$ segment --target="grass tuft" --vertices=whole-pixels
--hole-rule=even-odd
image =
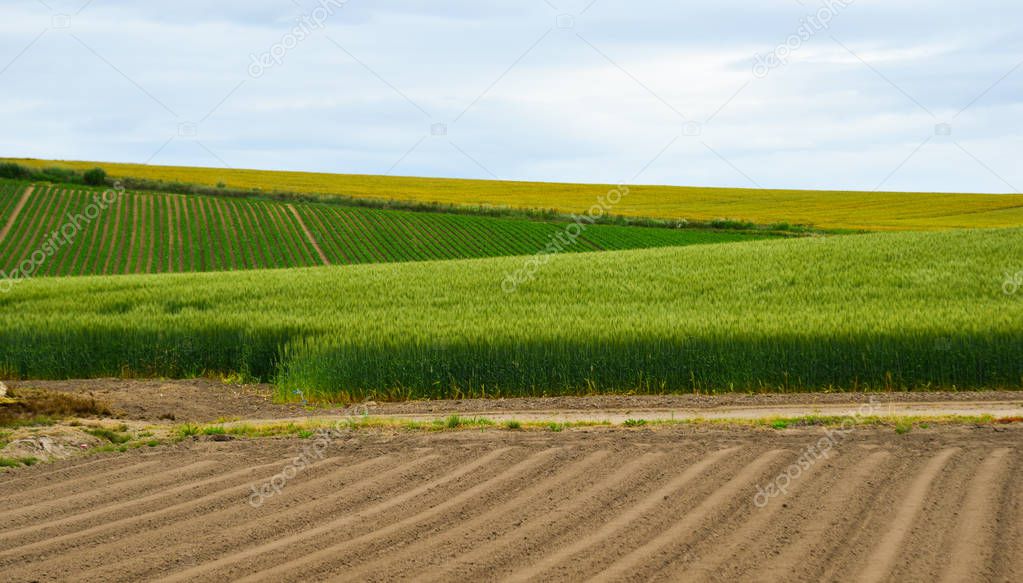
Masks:
[[[36,464],[39,460],[33,457],[10,458],[0,457],[0,468],[15,468],[23,466],[30,466]]]
[[[99,427],[97,428],[85,428],[82,430],[86,433],[99,438],[104,439],[114,444],[121,444],[126,443],[132,439],[131,436],[123,432],[108,428]]]

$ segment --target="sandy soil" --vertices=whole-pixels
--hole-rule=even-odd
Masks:
[[[798,465],[800,456],[826,434],[824,428],[770,431],[697,428],[595,429],[548,432],[349,433],[337,436],[299,468],[293,460],[317,442],[294,439],[219,442],[191,440],[175,445],[20,469],[0,476],[0,569],[4,580],[192,581],[197,580],[291,581],[308,580],[571,580],[1020,581],[1023,575],[1023,426],[998,428],[941,427],[908,433],[862,428],[837,438],[827,456]],[[787,494],[758,496],[758,489],[785,482]],[[270,496],[253,495],[265,482],[279,486]]]
[[[987,391],[983,392],[936,392],[747,394],[651,396],[611,396],[421,401],[401,403],[372,403],[369,408],[371,415],[425,418],[452,414],[483,415],[497,419],[514,417],[524,420],[536,418],[571,420],[586,419],[663,418],[671,415],[697,417],[747,417],[753,415],[798,415],[807,413],[846,414],[873,400],[879,415],[902,411],[906,414],[973,414],[1001,412],[1004,416],[1018,415],[1023,407],[1023,392]],[[218,381],[205,379],[178,381],[99,379],[95,380],[8,382],[11,387],[33,387],[92,395],[121,413],[123,418],[148,421],[209,422],[224,418],[253,419],[279,419],[339,415],[345,411],[340,408],[304,408],[298,405],[280,405],[272,402],[272,388],[268,385],[226,385]]]

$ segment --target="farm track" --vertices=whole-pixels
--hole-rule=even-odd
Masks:
[[[6,222],[2,228],[0,228],[0,243],[2,243],[15,224],[16,221],[22,210],[29,200],[34,190],[34,186],[28,186],[25,190],[8,217]]]
[[[859,429],[791,481],[788,493],[757,507],[756,492],[789,468],[806,448],[825,435],[821,428],[775,432],[714,429],[572,430],[561,433],[463,432],[424,434],[353,433],[340,436],[275,494],[256,506],[248,504],[253,491],[314,442],[294,439],[217,442],[200,440],[98,458],[83,458],[4,473],[0,479],[0,566],[7,581],[76,579],[118,581],[227,579],[249,581],[347,580],[715,580],[1006,581],[1023,578],[1023,502],[1016,486],[1023,477],[1023,428],[952,428],[898,435],[890,430]]]

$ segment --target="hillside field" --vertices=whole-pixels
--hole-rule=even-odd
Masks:
[[[70,214],[85,216],[91,206],[94,218],[82,223],[69,244],[58,245],[32,274],[38,276],[219,271],[502,256],[534,254],[544,249],[567,225],[559,223],[441,213],[412,212],[296,202],[292,204],[254,199],[137,192],[122,193],[102,210],[95,200],[100,191],[41,185],[28,192],[26,186],[0,180],[0,230],[10,223],[10,231],[0,238],[0,271],[9,274],[44,248],[53,231],[68,227]],[[562,247],[565,253],[729,242],[756,239],[765,235],[697,230],[589,225],[573,244]]]
[[[612,212],[623,216],[697,220],[734,219],[763,224],[786,223],[812,225],[818,228],[884,231],[897,230],[940,230],[960,228],[1002,228],[1023,225],[1023,194],[1004,195],[735,189],[630,185],[630,193]],[[475,206],[482,205],[583,212],[614,186],[596,185],[424,178],[160,166],[111,163],[10,159],[20,164],[33,167],[61,166],[81,170],[101,166],[113,177],[131,177],[214,186],[221,182],[232,188],[342,195],[359,198],[408,200]]]
[[[502,290],[502,280],[524,263],[523,257],[228,273],[35,279],[0,297],[0,376],[15,378],[77,378],[111,376],[188,376],[237,372],[278,382],[283,398],[295,398],[295,390],[329,399],[585,394],[601,392],[643,393],[829,389],[1016,388],[1023,387],[1023,301],[1002,291],[1004,274],[1023,254],[1023,230],[1011,229],[812,238],[556,256],[513,294]]]

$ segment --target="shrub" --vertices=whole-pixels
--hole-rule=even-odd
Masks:
[[[106,184],[107,178],[106,172],[101,168],[96,167],[83,173],[83,179],[86,184],[92,186],[101,186]]]
[[[0,178],[3,178],[21,180],[28,179],[31,175],[30,171],[26,168],[15,163],[5,162],[0,164]]]

